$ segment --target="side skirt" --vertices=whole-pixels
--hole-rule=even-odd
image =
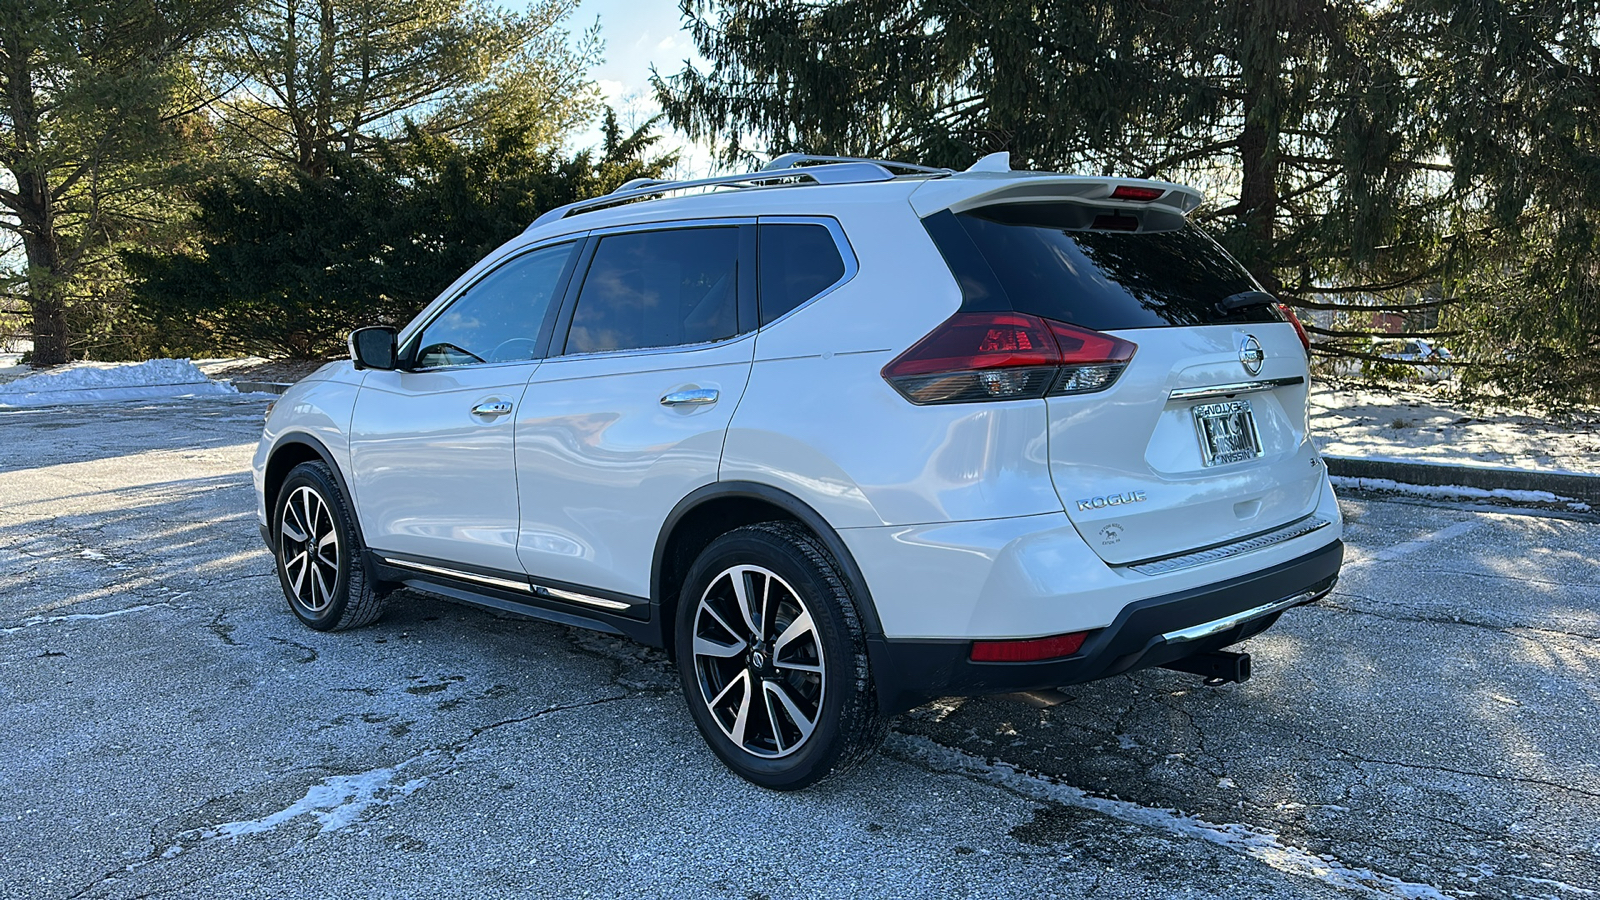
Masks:
[[[551,582],[536,583],[522,573],[493,572],[460,564],[368,549],[365,553],[369,569],[379,581],[399,584],[426,593],[539,620],[623,636],[651,646],[660,646],[659,628],[650,621],[651,605],[648,600],[582,586]]]

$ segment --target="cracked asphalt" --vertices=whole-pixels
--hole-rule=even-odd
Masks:
[[[244,397],[0,413],[0,896],[17,898],[248,897],[714,897],[747,900],[830,897],[1544,897],[1574,900],[1600,892],[1600,525],[1591,519],[1348,498],[1348,564],[1337,593],[1249,642],[1256,674],[1248,684],[1206,689],[1192,676],[1151,670],[1045,696],[940,701],[900,718],[883,753],[854,773],[797,796],[764,792],[732,777],[700,743],[663,655],[619,640],[402,592],[377,626],[330,636],[303,629],[285,607],[255,527],[247,467],[265,401]]]

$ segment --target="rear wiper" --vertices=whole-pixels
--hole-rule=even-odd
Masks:
[[[1247,290],[1228,296],[1217,303],[1219,309],[1225,313],[1231,313],[1244,308],[1261,305],[1276,305],[1278,301],[1273,295],[1264,291],[1256,290]]]

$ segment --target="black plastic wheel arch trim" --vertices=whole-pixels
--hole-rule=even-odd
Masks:
[[[272,460],[286,447],[292,445],[303,446],[313,451],[330,470],[337,485],[345,500],[344,507],[351,519],[351,524],[364,548],[366,542],[359,518],[354,495],[331,451],[320,439],[306,432],[292,431],[281,435],[268,455],[266,467],[271,468]],[[276,551],[275,540],[276,532],[272,518],[277,498],[266,499],[268,523],[262,527],[263,537],[270,550]],[[364,554],[362,560],[367,578],[379,581],[367,558]]]
[[[658,536],[652,560],[651,589],[652,618],[659,619],[664,598],[662,582],[666,548],[675,529],[683,517],[706,502],[727,498],[740,498],[764,501],[783,510],[804,525],[819,538],[839,566],[858,605],[857,612],[866,635],[882,635],[883,629],[864,576],[842,539],[825,518],[802,500],[778,488],[757,482],[739,481],[720,481],[696,489],[681,500],[668,515]],[[665,621],[662,628],[669,630],[673,625]]]

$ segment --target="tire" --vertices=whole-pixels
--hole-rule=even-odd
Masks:
[[[289,607],[306,626],[319,631],[336,631],[360,627],[376,621],[383,612],[385,596],[367,576],[361,561],[364,548],[347,503],[330,468],[323,462],[305,462],[291,470],[280,489],[274,505],[272,536],[276,568]]]
[[[809,532],[791,523],[773,522],[742,527],[718,537],[700,554],[687,575],[676,615],[675,647],[682,688],[696,724],[713,751],[734,772],[752,783],[778,791],[798,790],[850,769],[877,750],[886,733],[887,720],[879,713],[862,629],[851,592],[826,549]]]

